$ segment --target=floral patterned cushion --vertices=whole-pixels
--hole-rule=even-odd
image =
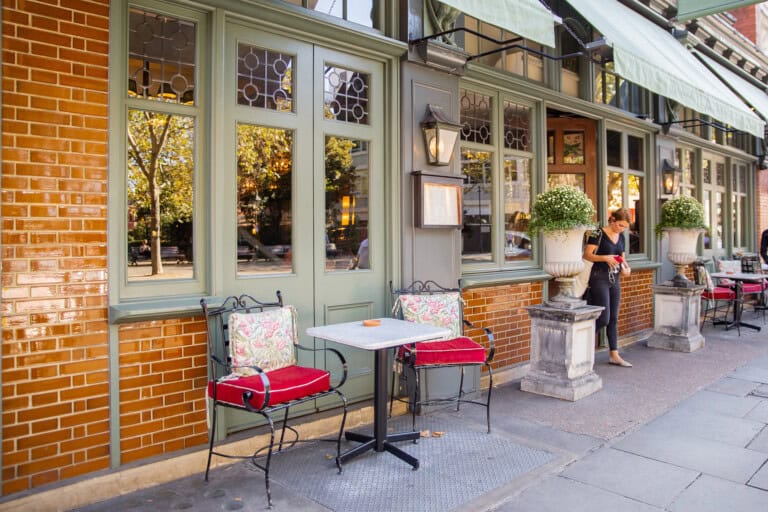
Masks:
[[[233,367],[233,374],[242,376],[255,375],[257,371],[247,366],[257,366],[266,372],[290,366],[295,364],[294,342],[297,338],[295,319],[295,311],[292,305],[256,313],[232,313],[229,318],[230,342],[230,350]]]
[[[450,338],[456,338],[462,336],[462,329],[460,304],[461,298],[458,292],[435,294],[404,294],[399,296],[399,302],[404,320],[448,328],[452,331]]]

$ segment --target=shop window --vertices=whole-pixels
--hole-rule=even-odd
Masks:
[[[369,75],[326,64],[324,74],[324,114],[327,119],[366,125],[368,125]]]
[[[327,136],[325,140],[325,267],[326,271],[336,271],[363,270],[370,269],[372,251],[376,249],[369,244],[368,234],[369,222],[369,159],[369,142],[334,136]]]
[[[649,237],[645,219],[644,205],[645,191],[645,161],[646,141],[644,137],[615,130],[606,130],[606,150],[609,169],[607,176],[607,207],[606,216],[618,208],[627,208],[630,212],[631,218],[626,241],[627,254],[641,254],[647,252],[646,241]]]
[[[609,105],[638,115],[647,115],[650,109],[648,100],[649,92],[645,89],[615,74],[613,62],[609,61],[602,66],[595,65],[596,73],[594,102]]]
[[[681,180],[679,186],[679,194],[694,197],[696,197],[695,190],[695,177],[696,173],[695,162],[695,151],[685,148],[676,148],[674,164],[676,168],[680,169],[682,172]]]
[[[704,117],[696,111],[679,104],[667,100],[670,105],[672,105],[671,112],[671,121],[681,121],[675,124],[676,126],[698,137],[704,138],[706,133],[704,125],[696,120]]]
[[[468,90],[462,90],[460,102],[462,131],[461,132],[461,140],[464,141],[488,145],[492,143],[493,132],[491,123],[492,119],[492,110],[491,96]]]
[[[530,105],[500,96],[462,89],[461,94],[461,163],[464,176],[463,196],[462,262],[476,269],[493,270],[511,266],[530,266],[533,258],[531,241],[527,233],[532,195],[532,174],[534,166],[532,132],[533,109]],[[500,127],[494,125],[496,119],[500,120]]]
[[[239,105],[283,112],[292,112],[294,107],[293,96],[294,85],[292,78],[294,57],[244,43],[238,43],[237,76],[237,101]]]
[[[378,28],[378,12],[383,2],[379,0],[282,0],[288,3],[302,7],[369,27]]]
[[[195,206],[199,198],[200,168],[198,153],[200,140],[199,107],[200,93],[197,80],[199,53],[198,40],[202,19],[171,16],[132,6],[128,11],[128,46],[125,54],[126,70],[124,86],[124,187],[125,195],[122,226],[119,232],[124,234],[120,245],[125,247],[122,282],[127,284],[121,295],[132,297],[148,293],[167,294],[168,281],[183,283],[178,286],[193,290],[200,290],[199,277],[196,270],[200,224]]]
[[[528,50],[529,49],[542,52],[543,46],[537,43],[522,39],[514,44],[521,46],[492,53],[478,59],[477,62],[538,82],[544,82],[544,66],[542,57]],[[499,41],[505,41],[517,38],[516,34],[482,22],[470,16],[464,15],[457,19],[456,26],[472,30]],[[458,45],[471,55],[476,55],[501,48],[496,43],[476,36],[468,32],[459,32],[454,36]]]
[[[743,252],[747,250],[749,245],[748,235],[749,231],[748,224],[747,193],[746,185],[747,181],[747,166],[743,163],[732,163],[731,186],[731,207],[732,229],[732,248],[734,252]]]
[[[725,208],[731,206],[725,202],[726,196],[725,164],[721,161],[707,157],[702,159],[702,201],[705,211],[705,219],[708,226],[707,231],[704,236],[704,249],[713,252],[716,256],[725,255],[725,246],[726,240],[724,239],[725,229],[724,221],[726,212]]]
[[[527,233],[528,225],[530,218],[531,194],[531,158],[510,156],[504,157],[504,222],[505,226],[504,249],[504,261],[528,260],[532,259],[532,250],[531,241]]]
[[[292,272],[291,245],[293,230],[291,219],[293,206],[292,195],[293,146],[294,136],[291,130],[272,128],[242,123],[237,124],[237,187],[238,193],[237,228],[237,275],[278,274]]]
[[[493,202],[493,153],[485,151],[475,151],[468,149],[462,149],[461,153],[462,171],[465,177],[462,202],[464,210],[464,218],[462,232],[462,263],[474,263],[491,261],[493,214],[492,216]]]

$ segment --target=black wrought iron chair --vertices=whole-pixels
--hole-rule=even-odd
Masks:
[[[755,311],[762,311],[763,319],[763,323],[765,323],[765,312],[768,307],[768,277],[763,277],[760,281],[744,283],[744,295],[751,295],[755,297],[754,307]],[[746,255],[741,258],[741,269],[743,273],[750,273],[763,275],[762,264],[759,255]]]
[[[490,434],[490,405],[493,386],[493,375],[490,363],[493,359],[495,350],[493,335],[489,328],[477,328],[463,317],[464,303],[460,288],[451,289],[442,287],[433,281],[415,281],[407,287],[395,291],[390,284],[393,301],[393,316],[406,320],[450,328],[452,333],[449,339],[411,343],[395,350],[395,364],[400,368],[408,390],[408,379],[411,374],[414,378],[413,390],[406,393],[406,398],[396,398],[394,372],[391,392],[390,411],[391,417],[393,400],[408,402],[412,413],[412,424],[415,431],[416,414],[424,406],[455,402],[457,411],[462,403],[470,403],[486,407],[487,430]],[[455,395],[441,398],[422,398],[419,372],[444,367],[454,367],[460,370],[458,390]],[[465,367],[486,367],[489,378],[489,385],[485,402],[466,397],[464,386]],[[464,334],[464,328],[481,329],[487,342],[485,347]]]
[[[330,395],[336,395],[344,408],[338,435],[335,439],[337,455],[337,466],[340,472],[341,439],[347,415],[347,399],[338,389],[347,379],[347,364],[341,353],[332,348],[312,349],[298,344],[295,308],[283,304],[281,293],[277,291],[277,302],[261,302],[248,295],[230,296],[219,305],[211,305],[205,298],[200,301],[208,326],[208,338],[210,367],[207,393],[212,402],[212,413],[210,427],[209,451],[205,475],[207,482],[213,454],[228,458],[251,459],[254,465],[264,471],[268,504],[271,509],[272,504],[269,480],[269,474],[272,455],[292,447],[300,442],[297,430],[288,425],[289,408]],[[258,414],[265,419],[270,431],[269,444],[248,455],[234,455],[214,450],[217,421],[217,408],[222,406]],[[297,365],[297,350],[326,351],[326,357],[335,354],[341,367],[339,382],[332,386],[331,373],[327,370]],[[273,415],[282,412],[282,426],[279,439],[276,444]],[[286,439],[286,430],[291,432],[290,439]]]
[[[701,296],[702,304],[702,313],[701,328],[703,328],[708,317],[714,325],[716,321],[721,322],[727,322],[728,313],[733,305],[735,309],[736,293],[730,286],[716,286],[703,261],[696,261],[694,264],[694,276],[696,284],[706,286]],[[718,319],[717,314],[723,304],[725,305],[725,313]],[[740,335],[740,328],[737,327]]]

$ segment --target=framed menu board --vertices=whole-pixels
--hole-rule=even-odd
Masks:
[[[421,228],[460,228],[463,222],[462,213],[462,188],[463,176],[446,174],[430,173],[422,171],[414,171],[414,216],[415,226]]]

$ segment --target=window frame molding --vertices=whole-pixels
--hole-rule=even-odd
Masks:
[[[653,229],[654,211],[657,207],[656,195],[651,195],[655,181],[652,167],[656,165],[654,138],[654,133],[650,131],[643,131],[612,120],[605,120],[598,129],[600,133],[598,140],[603,140],[601,161],[605,162],[604,169],[598,178],[599,196],[604,205],[608,207],[608,173],[614,172],[621,173],[625,178],[630,175],[640,177],[642,182],[640,189],[642,200],[644,204],[642,215],[638,220],[641,224],[642,228],[641,234],[643,243],[643,251],[636,253],[629,253],[629,234],[625,232],[626,254],[627,259],[631,261],[652,261],[654,257],[655,234]],[[607,148],[605,143],[608,130],[621,133],[622,138],[621,167],[611,166],[607,164]],[[628,136],[640,138],[643,142],[643,170],[632,169],[628,168]],[[629,200],[628,185],[628,179],[622,179],[622,206],[626,208]],[[607,210],[598,212],[598,218],[602,224],[607,222],[609,214]]]
[[[491,280],[502,273],[531,273],[541,268],[540,253],[536,240],[531,240],[531,259],[506,261],[504,253],[506,232],[504,218],[504,161],[506,156],[529,158],[531,162],[530,167],[530,201],[531,205],[539,191],[543,169],[541,160],[542,144],[541,112],[543,111],[543,101],[524,95],[516,94],[508,90],[479,85],[475,82],[463,81],[459,84],[460,90],[467,90],[489,96],[492,101],[491,123],[492,127],[492,144],[484,144],[458,139],[459,155],[464,148],[492,153],[492,169],[491,214],[492,218],[491,235],[491,260],[474,263],[461,262],[461,276],[478,276],[485,273]],[[504,102],[511,102],[530,108],[530,128],[531,148],[529,152],[504,147],[504,133],[503,118]]]
[[[110,64],[108,120],[108,142],[109,148],[107,236],[110,305],[175,297],[180,298],[204,294],[209,291],[210,281],[208,266],[209,252],[204,243],[208,228],[205,212],[209,211],[209,200],[205,191],[211,179],[208,144],[210,97],[209,73],[211,58],[211,11],[163,1],[147,1],[138,0],[124,3],[116,2],[110,6],[110,43],[109,58]],[[193,274],[191,278],[164,279],[159,278],[146,282],[128,281],[127,202],[127,129],[128,111],[135,109],[166,112],[193,117],[195,124],[194,151],[195,166],[193,180]],[[190,21],[196,24],[196,50],[195,105],[182,105],[157,101],[131,98],[124,94],[128,77],[129,8],[138,8]]]

